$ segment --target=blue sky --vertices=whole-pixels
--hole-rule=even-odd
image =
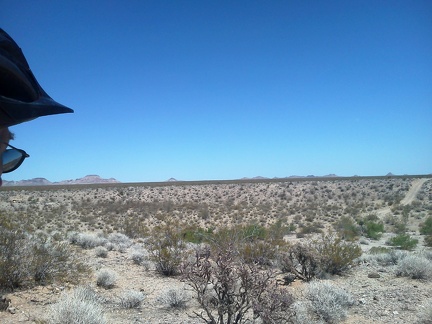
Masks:
[[[74,114],[44,117],[12,127],[16,135],[15,145],[26,150],[31,156],[17,171],[3,176],[6,181],[44,177],[52,181],[78,178],[90,174],[116,178],[122,182],[163,181],[171,177],[182,180],[227,179],[258,176],[281,177],[292,175],[323,175],[333,173],[340,175],[432,174],[432,1],[94,1],[26,1],[2,0],[0,16],[1,25],[19,44],[40,84],[53,99],[74,109]]]

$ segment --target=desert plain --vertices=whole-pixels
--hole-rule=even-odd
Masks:
[[[28,233],[43,233],[56,240],[70,244],[81,261],[92,270],[77,283],[59,281],[0,291],[0,295],[9,300],[7,309],[0,311],[0,323],[50,323],[51,308],[64,296],[80,286],[90,286],[101,298],[106,323],[204,323],[193,313],[201,311],[194,293],[180,275],[166,277],[158,273],[150,260],[141,263],[133,262],[133,254],[148,255],[146,242],[155,228],[168,224],[175,224],[180,228],[197,228],[216,231],[220,228],[253,225],[268,228],[277,223],[288,229],[283,238],[288,244],[306,242],[326,233],[340,233],[340,220],[349,218],[355,222],[368,217],[384,224],[384,231],[377,238],[370,238],[362,231],[349,241],[361,247],[363,254],[344,273],[318,278],[346,291],[353,298],[346,315],[338,322],[349,323],[420,323],[428,312],[432,315],[432,277],[418,279],[397,275],[396,265],[384,265],[375,260],[371,251],[381,248],[401,251],[399,246],[389,246],[389,240],[397,235],[403,222],[405,234],[417,241],[416,245],[403,253],[428,255],[429,271],[432,275],[432,252],[420,230],[427,218],[432,216],[432,176],[392,176],[388,177],[353,178],[253,180],[164,183],[107,184],[21,187],[5,187],[0,190],[0,214]],[[118,233],[124,238],[121,247],[112,242],[104,255],[95,248],[84,248],[72,244],[71,236],[79,234],[102,238],[107,242]],[[296,301],[305,300],[308,283],[298,279],[286,285],[279,280],[281,287],[293,295]],[[97,285],[97,274],[105,268],[116,274],[116,283],[107,289]],[[183,291],[184,307],[170,307],[163,298],[170,289]],[[141,292],[144,300],[136,307],[122,307],[122,296],[129,291]],[[284,275],[275,262],[272,266],[280,279]],[[325,322],[321,317],[310,317],[308,321]],[[250,322],[262,323],[251,318]],[[303,322],[300,318],[291,321]]]

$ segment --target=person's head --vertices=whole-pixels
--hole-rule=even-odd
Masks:
[[[17,44],[4,30],[0,28],[0,160],[2,163],[0,170],[0,175],[6,172],[10,172],[16,169],[28,155],[22,150],[13,148],[9,143],[13,136],[8,127],[38,118],[42,116],[66,113],[72,113],[73,110],[53,100],[41,87],[33,74],[23,53]],[[7,150],[8,145],[11,149]]]

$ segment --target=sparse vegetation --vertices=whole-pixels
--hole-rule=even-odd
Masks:
[[[33,300],[45,300],[56,305],[59,295],[71,295],[74,285],[80,277],[88,282],[90,277],[84,268],[87,263],[95,272],[96,280],[90,284],[100,287],[94,303],[100,307],[106,302],[109,306],[103,310],[109,322],[116,323],[121,312],[131,322],[137,319],[153,322],[160,316],[169,321],[187,321],[186,315],[195,312],[196,320],[213,323],[205,308],[209,310],[217,324],[221,313],[224,323],[228,321],[274,323],[298,322],[336,321],[344,317],[350,303],[337,302],[346,306],[329,312],[327,305],[316,308],[306,292],[307,283],[298,285],[294,279],[310,282],[318,278],[332,278],[325,282],[350,292],[359,300],[354,309],[356,315],[370,319],[381,315],[372,312],[386,308],[387,301],[400,313],[396,316],[409,324],[412,305],[430,286],[431,253],[426,250],[420,253],[382,246],[385,238],[394,236],[391,232],[417,239],[416,231],[424,235],[424,246],[428,245],[428,226],[432,209],[432,181],[425,183],[420,196],[412,203],[404,198],[412,179],[379,179],[378,180],[279,182],[151,186],[110,187],[67,189],[41,189],[0,190],[3,219],[0,226],[1,268],[2,288],[21,298],[39,293]],[[186,291],[198,296],[197,290],[178,288],[185,276],[185,269],[192,270],[196,283],[198,274],[209,274],[212,284],[201,286],[205,291],[204,307]],[[48,319],[35,318],[20,311],[26,307],[44,309],[44,303],[21,303],[19,314],[14,315],[17,321],[33,320],[48,324]],[[157,301],[168,307],[147,308],[144,312],[132,310],[141,306],[145,295],[151,305]],[[401,295],[392,287],[383,293],[387,281],[400,284]],[[390,297],[374,299],[368,288],[371,284],[377,292]],[[122,277],[102,275],[107,265]],[[281,285],[293,285],[297,300],[287,293],[291,288],[276,285],[276,280]],[[237,302],[246,297],[245,308],[236,308]],[[423,282],[415,289],[409,289],[414,279]],[[229,281],[224,287],[218,286],[220,278]],[[227,299],[217,297],[225,288]],[[367,306],[368,313],[361,313],[362,305]],[[258,293],[263,281],[267,288]],[[183,307],[186,302],[191,306],[186,312]],[[6,315],[0,311],[0,323]],[[361,273],[363,280],[354,279]],[[401,248],[405,245],[399,241],[397,247]],[[369,252],[359,256],[362,249]],[[11,298],[13,311],[15,298]],[[345,283],[353,284],[353,289]]]

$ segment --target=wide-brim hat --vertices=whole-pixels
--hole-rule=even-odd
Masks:
[[[65,113],[72,113],[73,110],[53,100],[42,88],[39,84],[31,71],[22,51],[16,43],[5,31],[0,28],[0,127],[6,127],[18,124],[42,116]]]

